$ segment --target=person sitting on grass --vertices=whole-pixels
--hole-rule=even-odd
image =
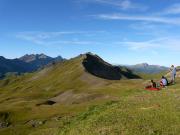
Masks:
[[[155,80],[151,80],[151,84],[153,88],[157,88],[157,86],[156,82],[153,81]]]
[[[168,85],[168,81],[166,77],[162,76],[160,83],[161,88],[162,87],[166,87]]]
[[[154,82],[154,80],[149,81],[151,82],[151,84],[145,87],[148,88],[157,88],[156,82]]]

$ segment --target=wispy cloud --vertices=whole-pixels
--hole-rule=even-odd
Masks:
[[[180,52],[180,38],[178,37],[166,37],[162,38],[159,38],[151,40],[143,41],[132,41],[118,42],[115,44],[120,45],[121,45],[130,49],[131,50],[136,50],[134,51],[143,50],[147,50],[154,51],[154,49],[157,49],[159,51],[163,49],[165,49],[171,51],[176,51]]]
[[[147,31],[151,32],[154,31],[152,32],[156,32],[160,33],[158,31],[166,30],[171,28],[173,27],[167,24],[161,25],[163,24],[156,24],[149,22],[140,22],[136,23],[133,23],[129,25],[131,29],[132,28],[136,30],[141,30],[142,31],[149,32]],[[164,34],[164,31],[163,32]]]
[[[35,31],[32,31],[28,32],[20,32],[16,33],[16,37],[24,37],[24,36],[36,38],[41,39],[46,39],[51,38],[58,37],[66,35],[90,35],[100,33],[105,33],[105,31],[66,31],[50,32],[43,32],[39,31],[41,32]]]
[[[95,35],[99,33],[107,33],[104,31],[62,31],[58,32],[19,32],[15,34],[15,37],[19,39],[31,42],[35,44],[42,45],[50,46],[51,45],[83,45],[96,44],[100,44],[99,42],[93,41],[81,40],[73,37],[78,35],[83,36],[89,36]],[[63,37],[66,36],[68,37],[68,39]]]
[[[118,42],[115,44],[123,45],[123,46],[128,48],[132,50],[141,50],[144,49],[142,50],[146,49],[150,49],[154,48],[161,47],[158,43],[157,45],[157,41],[161,40],[160,39],[156,39],[156,40],[141,41],[132,41]]]
[[[158,14],[164,15],[168,15],[172,14],[170,15],[175,14],[180,14],[180,3],[177,3],[173,4],[168,7]]]
[[[140,10],[144,10],[148,9],[148,7],[144,5],[137,3],[136,4],[133,0],[133,2],[129,0],[79,0],[80,2],[93,3],[102,4],[112,6],[118,7],[120,9],[124,10],[135,9]]]
[[[116,13],[118,14],[106,14],[92,15],[95,17],[100,19],[109,20],[121,20],[136,21],[142,21],[147,22],[162,23],[167,24],[180,25],[180,17],[164,17],[160,16],[142,15],[130,15],[122,14]]]

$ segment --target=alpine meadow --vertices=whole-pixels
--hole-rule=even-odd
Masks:
[[[179,0],[163,1],[157,0],[54,0],[0,0],[0,112],[0,135],[180,135],[180,63],[178,57],[180,54],[180,4]]]

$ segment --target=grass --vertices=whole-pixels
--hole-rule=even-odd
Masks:
[[[180,107],[179,103],[180,97],[180,92],[178,89],[180,85],[179,84],[171,88],[165,89],[159,92],[154,92],[144,91],[130,96],[122,97],[119,101],[115,102],[109,102],[105,104],[91,107],[87,111],[80,114],[75,118],[69,124],[59,131],[59,135],[67,134],[70,135],[77,135],[75,134],[84,135],[121,135],[119,134],[126,135],[178,135],[180,132]]]
[[[78,57],[68,61],[50,66],[40,71],[19,76],[10,76],[5,79],[0,81],[0,123],[5,122],[10,123],[10,126],[6,128],[0,128],[0,135],[65,135],[67,134],[72,135],[100,135],[120,135],[118,134],[127,135],[178,135],[180,127],[180,108],[179,104],[180,96],[180,80],[177,80],[177,84],[169,87],[158,92],[145,91],[144,88],[145,82],[152,77],[156,79],[162,75],[140,75],[144,78],[141,80],[129,80],[111,81],[97,78],[84,72],[84,70],[81,64],[83,57]],[[83,99],[80,103],[68,104],[58,104],[37,106],[36,104],[41,103],[59,94],[70,90],[76,93],[84,93],[108,96],[108,98],[101,98],[87,101]]]

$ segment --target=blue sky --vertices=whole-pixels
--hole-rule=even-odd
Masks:
[[[92,52],[97,54],[107,61],[114,64],[133,64],[145,62],[152,64],[156,64],[170,66],[171,64],[180,65],[179,57],[180,55],[180,0],[121,0],[0,0],[0,55],[9,58],[14,58],[19,57],[25,54],[38,53],[43,53],[54,57],[58,55],[61,55],[66,58],[70,58],[85,52]]]

